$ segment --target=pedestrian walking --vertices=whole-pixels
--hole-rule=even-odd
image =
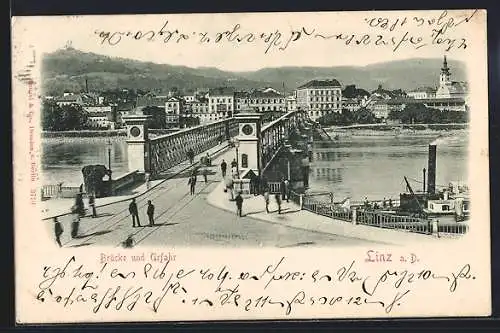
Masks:
[[[276,193],[275,196],[276,201],[278,208],[278,214],[281,214],[281,198],[279,193]]]
[[[225,178],[226,176],[227,164],[224,159],[223,159],[220,166],[221,167],[222,177]]]
[[[264,197],[265,203],[266,213],[267,213],[271,212],[269,210],[269,202],[270,198],[269,196],[269,192],[267,189],[264,193]]]
[[[188,181],[188,185],[190,186],[190,194],[193,195],[195,194],[195,188],[197,180],[197,177],[195,173],[193,173],[190,177]]]
[[[227,180],[226,178],[226,189],[229,190],[231,196],[231,200],[235,200],[234,199],[233,187],[234,183],[232,178],[228,178]]]
[[[203,171],[204,182],[207,183],[208,170],[205,168]]]
[[[207,151],[206,156],[206,160],[205,158],[206,164],[206,166],[211,166],[211,159],[209,154]]]
[[[75,197],[75,203],[72,207],[71,210],[72,216],[71,233],[71,237],[75,239],[78,235],[79,226],[80,222],[80,218],[85,216],[85,208],[84,206],[82,193],[78,193]]]
[[[243,197],[242,197],[240,192],[239,191],[235,199],[236,204],[237,208],[237,215],[238,217],[242,217],[242,213]]]
[[[284,182],[285,191],[286,195],[286,201],[289,202],[290,197],[290,193],[291,189],[290,188],[290,184],[288,179],[285,179]]]
[[[284,178],[282,178],[280,182],[280,187],[281,199],[284,200],[286,199],[286,186]]]
[[[237,168],[238,164],[236,161],[236,159],[232,159],[234,160],[231,162],[231,168]]]
[[[89,197],[89,206],[91,207],[92,211],[92,218],[96,218],[97,216],[95,200],[95,198],[93,194],[92,193]]]
[[[59,247],[63,247],[62,246],[60,239],[61,236],[63,232],[64,231],[60,222],[59,222],[57,217],[55,217],[53,218],[54,222],[54,229],[57,245],[58,243]]]
[[[152,226],[154,225],[154,213],[155,207],[152,203],[151,200],[148,200],[147,213],[149,220],[149,225]]]
[[[135,199],[134,197],[129,205],[129,213],[131,214],[133,223],[133,227],[136,227],[136,219],[137,221],[137,226],[140,227],[141,227],[139,218],[137,205]]]
[[[190,162],[190,164],[193,164],[194,162],[194,151],[191,149],[189,149],[187,153],[188,158]]]

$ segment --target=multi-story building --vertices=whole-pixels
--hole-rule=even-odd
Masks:
[[[315,120],[326,114],[336,112],[341,112],[342,108],[342,91],[340,83],[335,78],[330,80],[312,80],[296,89],[297,103],[297,108],[307,111],[311,119]]]
[[[407,93],[408,97],[416,99],[428,99],[435,98],[436,96],[436,89],[429,87],[421,87]]]
[[[114,126],[117,121],[117,108],[115,104],[111,105],[84,105],[83,108],[84,111],[88,112],[88,125],[93,128],[114,128]]]
[[[286,110],[289,111],[293,111],[297,110],[297,100],[295,95],[291,95],[286,97]]]
[[[362,103],[363,99],[359,98],[342,98],[342,107],[343,109],[347,109],[348,111],[353,112],[357,111],[362,107]]]
[[[285,100],[284,96],[277,92],[273,89],[268,89],[265,91],[255,90],[251,92],[235,92],[235,96],[236,112],[248,109],[253,109],[258,112],[285,112]]]
[[[218,116],[217,112],[210,112],[209,106],[208,99],[201,97],[190,102],[186,103],[185,114],[194,117],[198,118],[200,120],[200,124],[205,124],[213,122],[218,120]]]
[[[234,110],[234,89],[225,87],[221,88],[210,89],[208,93],[209,109],[210,113],[217,113],[218,119],[222,119],[232,117]]]

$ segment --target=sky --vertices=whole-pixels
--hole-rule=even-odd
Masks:
[[[58,50],[70,41],[73,47],[79,50],[112,56],[166,64],[194,67],[215,67],[223,70],[238,71],[251,71],[266,67],[297,66],[362,66],[375,63],[419,57],[424,58],[441,58],[445,53],[450,59],[473,62],[475,51],[486,46],[485,23],[485,13],[469,11],[341,12],[289,13],[192,14],[85,16],[17,17],[12,20],[14,47],[24,49],[29,45],[39,54]],[[433,29],[443,28],[447,29],[441,37],[444,42],[439,45],[432,36]],[[470,17],[470,21],[454,26],[466,17]],[[171,33],[171,37],[165,44],[165,39]],[[243,40],[237,43],[237,37]]]

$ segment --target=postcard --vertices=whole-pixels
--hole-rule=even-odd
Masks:
[[[18,324],[237,320],[338,319],[488,316],[491,312],[487,58],[486,10],[485,9],[413,11],[238,13],[12,17],[13,148],[14,164],[16,320]]]

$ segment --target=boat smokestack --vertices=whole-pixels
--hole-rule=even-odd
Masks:
[[[422,181],[423,189],[423,193],[425,193],[426,189],[426,170],[427,169],[423,168],[423,183]]]
[[[428,179],[427,192],[430,194],[435,194],[436,186],[436,144],[429,144],[428,165],[428,170],[427,168],[428,175]]]

